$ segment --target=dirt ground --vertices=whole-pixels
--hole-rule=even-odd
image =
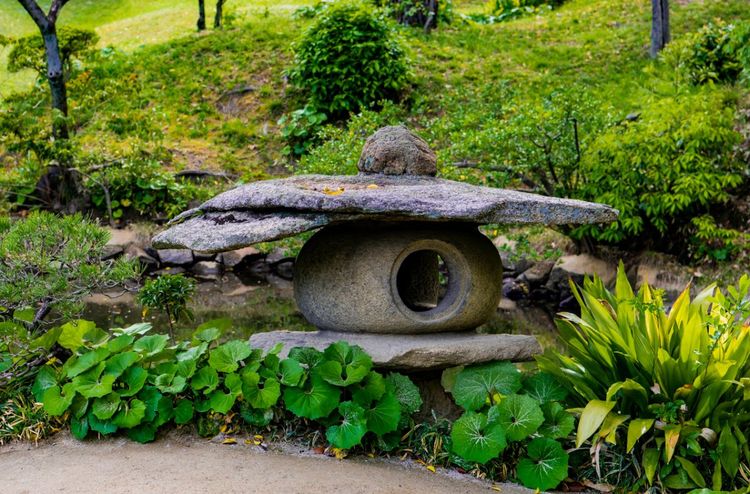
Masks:
[[[0,447],[0,490],[3,494],[20,493],[193,493],[303,493],[308,494],[352,493],[410,493],[445,494],[501,492],[508,494],[525,494],[533,492],[510,484],[492,484],[454,473],[441,472],[433,473],[421,465],[393,460],[358,458],[337,459],[284,447],[285,452],[267,451],[239,440],[233,446],[192,438],[167,438],[143,445],[121,438],[80,442],[65,434],[60,434],[38,445],[20,444]]]

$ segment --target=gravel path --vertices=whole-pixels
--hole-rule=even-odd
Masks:
[[[144,445],[120,438],[80,442],[65,434],[60,434],[36,446],[21,443],[0,448],[0,490],[3,494],[20,493],[193,493],[282,493],[287,494],[380,493],[472,494],[499,491],[508,494],[525,494],[533,492],[510,484],[496,485],[493,491],[491,484],[454,473],[431,473],[422,466],[411,463],[362,458],[339,460],[321,455],[266,452],[241,440],[236,445],[225,445],[189,437],[168,438]]]

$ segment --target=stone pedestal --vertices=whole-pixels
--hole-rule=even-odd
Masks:
[[[334,332],[330,331],[300,332],[296,331],[274,331],[266,333],[258,333],[251,336],[250,342],[253,347],[268,350],[278,343],[284,344],[281,355],[285,356],[291,348],[301,346],[311,347],[323,350],[332,343],[342,340],[361,347],[372,357],[374,366],[378,368],[414,372],[443,369],[460,365],[468,365],[496,360],[529,361],[542,350],[534,336],[501,334],[497,335],[478,334],[474,332],[446,333],[410,335]]]

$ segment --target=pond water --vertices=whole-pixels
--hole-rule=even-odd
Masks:
[[[219,318],[228,318],[233,322],[232,329],[224,335],[225,339],[245,339],[254,333],[275,330],[311,331],[316,329],[307,322],[297,309],[293,297],[292,282],[276,277],[269,277],[269,281],[245,282],[229,272],[217,280],[200,282],[196,287],[196,292],[189,305],[194,317],[194,321],[180,321],[175,328],[176,339],[189,338],[194,328],[204,322]],[[135,292],[116,291],[95,294],[87,298],[83,318],[94,321],[101,328],[123,327],[138,322],[151,322],[157,332],[167,332],[167,321],[164,314],[151,312],[144,314],[135,299]],[[559,346],[552,313],[544,306],[516,307],[504,300],[494,319],[480,328],[479,332],[494,333],[529,334],[536,335],[542,347]]]

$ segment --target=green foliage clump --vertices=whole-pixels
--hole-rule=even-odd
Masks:
[[[281,127],[281,132],[282,136],[288,143],[282,151],[285,155],[298,157],[306,154],[312,146],[318,143],[319,139],[319,132],[322,126],[327,119],[326,114],[319,111],[307,104],[304,108],[291,112],[291,114],[283,116],[278,122]]]
[[[696,85],[712,82],[717,83],[733,83],[737,81],[744,70],[750,70],[750,66],[748,57],[750,41],[750,23],[730,24],[718,20],[707,24],[697,31],[669,44],[662,54],[663,61],[674,69],[678,77]]]
[[[734,112],[723,93],[700,93],[693,95],[661,100],[649,107],[635,121],[625,121],[601,134],[589,147],[581,162],[585,181],[579,197],[611,205],[620,211],[619,220],[608,227],[586,226],[576,230],[579,236],[589,235],[597,240],[616,243],[651,241],[666,250],[687,252],[696,227],[690,223],[693,217],[712,214],[712,208],[728,203],[732,189],[744,182],[744,167],[735,157],[733,149],[741,138],[734,128]]]
[[[39,367],[53,356],[57,334],[54,329],[46,333],[58,319],[75,317],[82,309],[82,299],[93,290],[114,286],[138,275],[136,264],[123,260],[100,261],[109,233],[79,215],[58,216],[45,212],[32,212],[26,219],[12,220],[7,217],[0,219],[0,402],[12,400],[18,410],[28,409],[30,417],[38,415],[34,409],[21,404],[24,390],[34,378]]]
[[[551,349],[537,359],[540,368],[571,392],[570,400],[581,405],[576,444],[579,448],[587,439],[593,443],[592,451],[610,447],[632,456],[633,478],[640,479],[634,490],[643,491],[653,484],[668,489],[710,488],[714,491],[730,491],[747,485],[740,472],[750,465],[748,445],[748,423],[750,419],[750,335],[746,322],[750,316],[750,277],[744,275],[737,286],[729,286],[725,292],[711,286],[692,297],[689,286],[667,312],[658,292],[645,285],[634,294],[621,264],[614,291],[607,290],[600,279],[586,279],[582,288],[571,286],[581,308],[581,315],[563,314],[556,322],[567,349],[567,356]]]
[[[25,69],[35,70],[40,78],[46,78],[47,66],[44,41],[38,34],[16,39],[5,38],[5,40],[0,39],[0,46],[8,43],[11,47],[8,57],[8,72],[18,72]],[[95,46],[99,39],[98,35],[94,31],[76,28],[61,26],[57,30],[60,55],[66,78],[70,78],[75,60],[84,56]]]
[[[557,439],[565,439],[573,429],[574,419],[559,402],[567,396],[567,391],[548,374],[540,373],[528,377],[524,380],[522,374],[511,362],[496,362],[468,367],[457,373],[450,387],[450,391],[456,403],[464,409],[465,413],[453,423],[450,437],[452,451],[462,459],[474,463],[484,464],[496,459],[512,444],[525,445],[527,454],[520,458],[514,457],[517,478],[528,487],[543,490],[554,488],[568,476],[568,456]],[[450,374],[445,374],[444,383],[451,382]]]
[[[164,311],[167,316],[170,331],[170,335],[173,339],[173,324],[184,318],[189,319],[193,318],[192,312],[186,307],[195,290],[195,285],[194,281],[181,275],[161,275],[154,279],[147,280],[138,293],[138,303],[148,310]]]
[[[285,359],[279,357],[280,345],[265,354],[241,339],[215,344],[229,325],[228,321],[212,321],[197,328],[190,342],[182,342],[169,346],[166,335],[147,335],[151,325],[139,324],[107,334],[88,321],[78,321],[61,326],[57,342],[74,353],[61,367],[46,365],[38,375],[33,388],[34,395],[52,417],[68,414],[73,435],[82,439],[92,431],[106,435],[123,430],[131,439],[141,442],[153,441],[158,429],[168,423],[182,424],[196,423],[205,434],[216,433],[217,416],[237,412],[250,426],[267,426],[278,412],[285,409],[298,417],[316,421],[326,427],[326,439],[336,448],[349,449],[370,438],[392,448],[398,445],[403,427],[402,416],[413,414],[416,400],[404,377],[384,376],[372,370],[372,359],[359,348],[341,341],[331,345],[322,352],[311,348],[293,348]]]
[[[34,211],[24,219],[12,220],[8,218],[0,219],[0,320],[16,317],[28,322],[35,330],[52,310],[57,318],[73,318],[81,311],[81,300],[93,290],[114,286],[138,275],[135,264],[122,260],[101,261],[109,234],[93,222],[79,215],[58,216],[51,213]]]
[[[528,15],[540,13],[562,4],[566,0],[489,0],[485,6],[485,10],[489,13],[475,14],[471,14],[464,16],[467,19],[482,24],[492,24],[509,21],[515,19]]]
[[[117,220],[125,216],[171,217],[186,209],[190,200],[197,199],[207,199],[211,194],[211,187],[201,187],[191,182],[177,179],[172,171],[166,170],[163,161],[168,158],[157,153],[152,153],[140,150],[108,161],[104,166],[94,165],[84,177],[84,185],[90,193],[92,202],[95,208]],[[86,156],[81,158],[88,162],[94,161],[94,157]]]
[[[322,10],[300,41],[296,44],[294,65],[287,71],[290,81],[309,94],[309,104],[316,110],[335,118],[370,108],[382,101],[395,98],[408,82],[409,73],[405,53],[388,22],[363,3],[341,3]]]
[[[479,166],[479,170],[485,170],[493,176],[492,181],[502,186],[519,181],[535,192],[558,197],[575,197],[579,195],[586,180],[585,172],[582,168],[582,158],[598,135],[613,123],[611,112],[600,102],[590,94],[578,88],[556,90],[537,102],[518,105],[508,105],[503,112],[504,121],[496,129],[490,130],[494,143],[491,158]]]
[[[382,126],[399,124],[403,121],[404,111],[393,103],[386,102],[382,111],[364,110],[351,118],[345,128],[331,125],[327,125],[320,130],[319,136],[321,144],[312,148],[309,153],[303,156],[294,172],[303,173],[332,175],[349,175],[358,173],[357,163],[366,138]]]

